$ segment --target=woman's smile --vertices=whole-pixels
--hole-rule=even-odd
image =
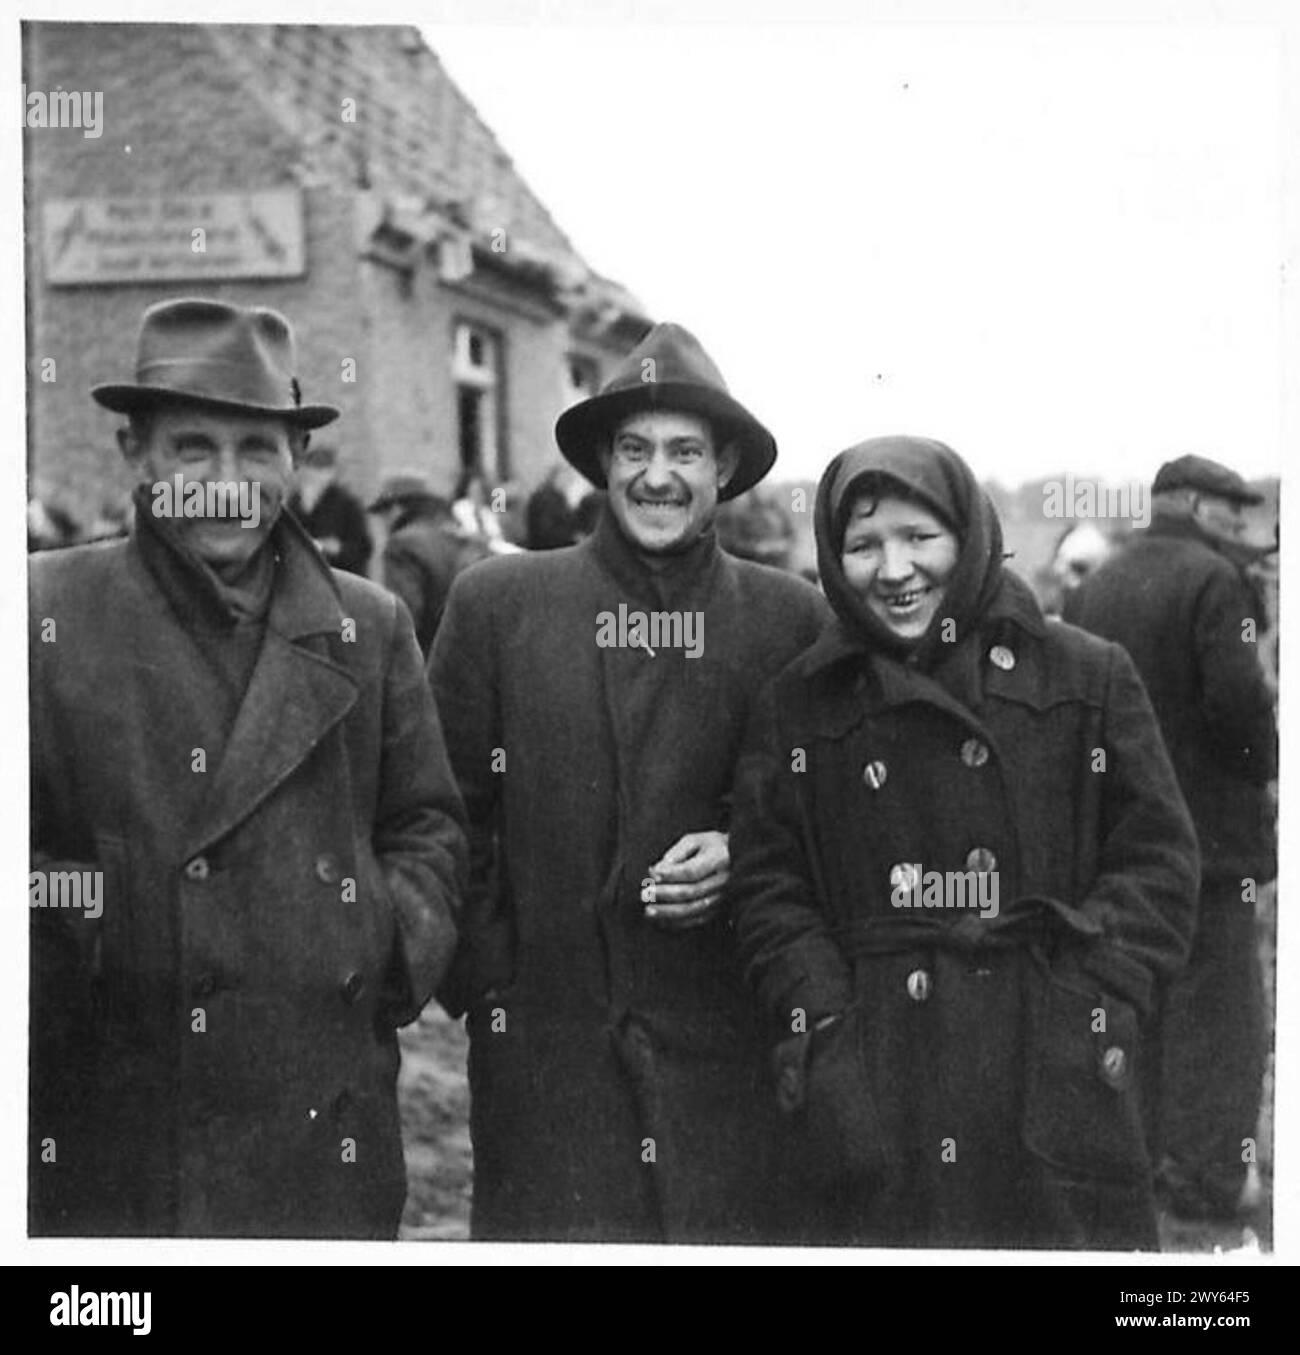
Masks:
[[[942,602],[947,582],[956,564],[960,549],[958,539],[948,526],[922,503],[899,495],[860,495],[849,514],[840,559],[846,580],[874,617],[902,640],[918,640],[925,634]]]

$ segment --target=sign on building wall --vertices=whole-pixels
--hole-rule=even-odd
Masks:
[[[296,277],[306,272],[301,194],[295,189],[242,193],[192,194],[158,197],[51,199],[44,204],[43,223],[46,281],[55,286],[133,282]]]

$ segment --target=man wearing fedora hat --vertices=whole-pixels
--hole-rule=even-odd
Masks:
[[[1270,784],[1278,775],[1273,696],[1258,657],[1257,634],[1267,625],[1257,597],[1242,571],[1245,510],[1263,499],[1233,470],[1207,458],[1188,454],[1161,466],[1152,485],[1152,525],[1067,596],[1064,619],[1125,645],[1145,682],[1197,831],[1202,864],[1196,935],[1187,969],[1170,984],[1148,1051],[1148,1131],[1164,1202],[1182,1216],[1230,1218],[1235,1214],[1253,1156],[1267,1038],[1254,909],[1260,887],[1276,875],[1276,816]]]
[[[678,325],[657,325],[598,394],[563,413],[555,431],[563,455],[609,498],[594,535],[574,547],[487,560],[455,580],[429,666],[470,821],[471,875],[463,940],[442,1000],[469,1015],[475,1237],[621,1241],[761,1241],[770,1122],[760,1038],[742,982],[723,896],[728,874],[727,818],[732,776],[749,710],[762,683],[811,643],[828,613],[820,596],[805,581],[722,554],[712,529],[716,506],[761,480],[777,452],[770,433],[732,396],[698,341]]]
[[[129,418],[119,443],[139,481],[130,538],[36,557],[31,561],[32,939],[30,1226],[34,1233],[394,1237],[406,1184],[396,1104],[397,1027],[416,1017],[451,959],[464,859],[463,815],[407,611],[380,586],[330,569],[292,516],[280,510],[309,431],[335,419],[335,408],[301,402],[290,325],[274,310],[181,299],[149,308],[140,335],[136,382],[95,387],[98,403]],[[211,507],[252,497],[259,511],[232,517]]]

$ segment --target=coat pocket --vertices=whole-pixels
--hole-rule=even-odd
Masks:
[[[1049,966],[1037,955],[1027,967],[1026,1085],[1023,1134],[1027,1149],[1053,1168],[1073,1178],[1124,1182],[1140,1180],[1149,1173],[1137,1088],[1138,1020],[1135,1006],[1096,987],[1072,965]]]
[[[822,1192],[850,1190],[856,1193],[876,1187],[888,1166],[888,1151],[861,1050],[862,1029],[858,1012],[852,1011],[826,1031],[791,1037],[777,1046],[774,1055],[778,1105],[787,1118],[793,1173],[802,1184]]]

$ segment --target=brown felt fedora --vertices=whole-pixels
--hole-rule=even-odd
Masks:
[[[243,307],[208,299],[178,299],[158,303],[146,310],[138,339],[135,383],[99,384],[90,393],[99,404],[117,413],[128,414],[159,404],[181,401],[227,411],[274,415],[305,429],[317,428],[333,421],[340,413],[333,405],[303,405],[296,373],[296,354],[292,327],[283,315],[265,307]]]
[[[706,417],[712,424],[718,448],[733,441],[741,453],[734,476],[719,493],[720,500],[733,498],[758,482],[771,468],[778,452],[771,433],[729,394],[719,370],[693,335],[677,324],[662,323],[654,327],[596,395],[566,410],[556,422],[556,440],[565,458],[598,488],[606,488],[601,458],[618,423],[631,414],[649,410],[681,411]]]

